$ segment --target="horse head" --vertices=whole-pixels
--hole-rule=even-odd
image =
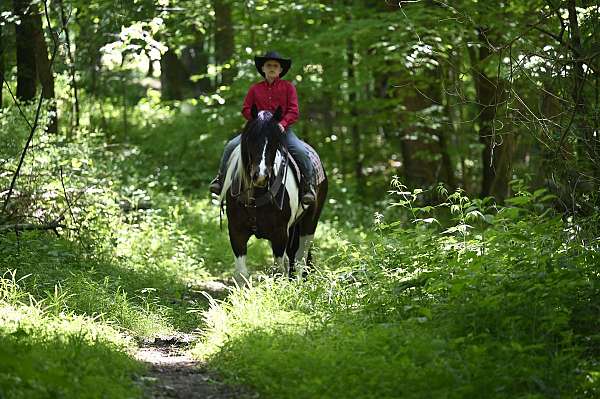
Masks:
[[[242,160],[247,179],[253,187],[261,188],[266,187],[268,183],[274,174],[274,167],[276,155],[281,143],[281,132],[278,125],[282,118],[282,111],[281,106],[277,108],[274,114],[268,111],[258,111],[257,107],[253,105],[251,111],[252,119],[246,125],[242,134],[241,148],[242,156]]]

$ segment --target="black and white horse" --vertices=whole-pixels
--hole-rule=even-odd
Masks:
[[[319,161],[317,166],[321,174],[316,186],[316,203],[307,207],[300,204],[299,185],[286,149],[282,146],[280,130],[278,124],[282,116],[281,108],[277,109],[274,115],[267,111],[258,112],[255,106],[252,111],[252,120],[247,123],[242,133],[241,144],[235,149],[230,158],[221,196],[221,202],[225,201],[230,241],[235,256],[236,276],[249,276],[246,264],[247,242],[252,235],[270,241],[274,257],[275,271],[291,278],[295,275],[305,276],[311,264],[311,255],[310,248],[321,212],[324,205],[328,187],[327,179]],[[309,146],[316,160],[319,158]]]

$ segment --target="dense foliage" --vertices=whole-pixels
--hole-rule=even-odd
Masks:
[[[235,292],[227,303],[214,303],[206,316],[209,329],[203,343],[196,348],[201,353],[208,351],[212,364],[236,380],[251,384],[269,397],[288,398],[327,398],[350,397],[372,398],[481,397],[594,397],[598,395],[598,307],[599,281],[597,271],[599,262],[597,250],[570,238],[573,226],[557,217],[540,216],[545,207],[530,193],[521,193],[513,202],[520,205],[490,211],[458,194],[449,196],[457,224],[441,231],[430,218],[421,219],[416,227],[407,228],[395,221],[378,222],[376,236],[360,244],[340,243],[333,254],[322,262],[329,267],[316,273],[304,284],[271,282]],[[465,230],[465,221],[480,218],[492,226],[470,233]]]

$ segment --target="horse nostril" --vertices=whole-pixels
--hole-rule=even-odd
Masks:
[[[265,186],[267,181],[264,175],[258,175],[252,180],[254,181],[254,185],[258,187],[263,187]]]

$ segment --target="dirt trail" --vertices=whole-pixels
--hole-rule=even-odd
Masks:
[[[203,363],[192,358],[185,352],[196,337],[190,334],[179,333],[172,336],[164,336],[143,342],[136,354],[137,359],[149,364],[149,373],[144,378],[145,393],[144,397],[150,399],[176,398],[181,399],[201,399],[251,398],[256,396],[251,394],[248,389],[233,386],[223,383],[215,374],[208,371]]]

